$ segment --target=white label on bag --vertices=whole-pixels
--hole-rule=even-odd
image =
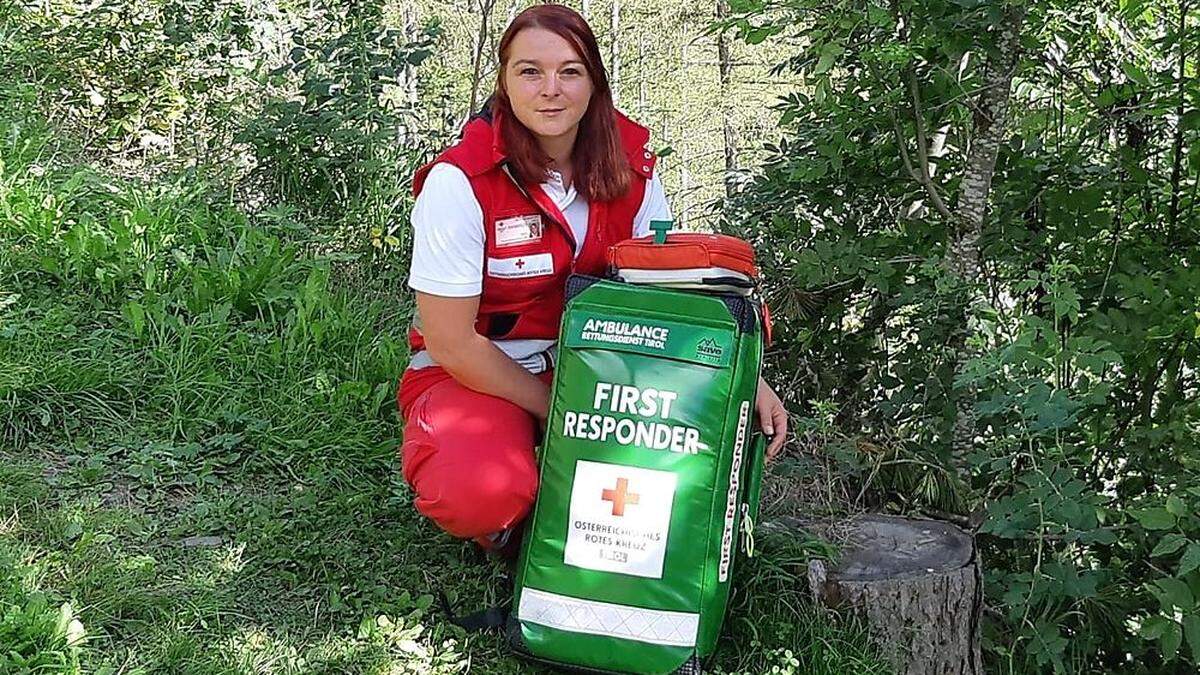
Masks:
[[[540,215],[533,214],[502,219],[495,222],[495,240],[498,247],[511,246],[541,240],[543,233],[543,225]]]
[[[576,464],[571,495],[567,538],[564,553],[564,564],[584,568],[650,578],[662,578],[662,573],[677,477],[673,472],[580,460]]]
[[[526,256],[521,256],[509,258],[487,258],[487,272],[489,276],[508,279],[516,279],[548,275],[553,274],[553,259],[551,253],[543,253]]]
[[[734,535],[734,526],[737,512],[740,477],[750,421],[750,401],[742,401],[739,412],[739,420],[731,465],[719,567],[718,581],[722,583],[728,579],[732,557],[732,550]]]

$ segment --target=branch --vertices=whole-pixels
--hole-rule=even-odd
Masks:
[[[922,171],[918,171],[914,165],[908,151],[898,118],[893,112],[891,116],[897,143],[900,149],[903,162],[910,176],[920,184],[929,196],[936,210],[950,222],[957,222],[956,216],[949,210],[941,196],[938,187],[929,176],[927,161],[923,166]],[[923,131],[919,133],[923,135]]]
[[[918,92],[916,88],[915,75],[910,64],[906,70],[909,77],[913,99],[913,108],[917,132],[918,157],[921,171],[917,171],[908,152],[904,136],[895,112],[891,115],[896,138],[905,166],[909,173],[925,190],[938,213],[953,224],[958,220],[948,208],[937,187],[930,177],[924,126]],[[905,16],[903,16],[898,0],[891,0],[889,4],[893,19],[896,23],[898,39],[907,46],[910,40]],[[881,79],[876,72],[876,79]]]
[[[906,72],[911,98],[910,102],[912,107],[917,138],[917,150],[921,173],[923,179],[929,179],[931,175],[928,158],[928,146],[926,136],[919,88],[914,70],[910,64]]]
[[[918,83],[915,74],[910,65],[908,72],[913,111],[917,136],[917,147],[921,180],[938,210],[946,217],[953,222],[954,218],[945,204],[932,178],[929,162],[928,149]]]
[[[1123,225],[1123,217],[1125,193],[1125,172],[1123,168],[1119,173],[1120,179],[1118,186],[1116,201],[1116,212],[1110,240],[1112,248],[1103,282],[1095,304],[1097,310],[1103,310],[1103,303],[1115,264],[1119,248],[1119,239]]]
[[[920,513],[938,520],[946,521],[955,525],[962,529],[973,530],[969,517],[958,514],[952,513],[931,507],[924,506],[919,509]]]

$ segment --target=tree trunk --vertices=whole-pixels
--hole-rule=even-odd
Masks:
[[[477,32],[474,46],[471,87],[469,104],[465,119],[469,119],[471,115],[475,113],[479,103],[478,95],[482,71],[483,55],[487,48],[488,42],[490,16],[495,4],[495,0],[479,0],[480,17],[479,28]]]
[[[1176,104],[1175,111],[1176,125],[1172,146],[1173,156],[1171,178],[1170,177],[1171,192],[1168,210],[1168,241],[1175,241],[1176,237],[1180,201],[1184,127],[1183,123],[1185,100],[1187,45],[1188,41],[1182,38],[1186,33],[1189,2],[1179,2],[1180,14],[1177,33],[1178,44],[1178,55],[1176,89]]]
[[[911,519],[869,514],[849,523],[849,538],[837,565],[829,566],[818,560],[809,563],[808,580],[810,589],[818,605],[851,610],[865,618],[872,641],[878,645],[897,675],[983,675],[979,629],[982,607],[982,575],[972,536],[941,521]]]
[[[687,229],[692,192],[691,176],[689,170],[690,164],[687,149],[688,138],[681,134],[674,154],[678,157],[680,166],[680,187],[679,192],[676,196],[675,213],[680,229]],[[689,47],[685,42],[681,49],[681,63],[685,69],[688,65]],[[675,122],[682,128],[683,123]]]
[[[411,111],[412,115],[406,116],[404,121],[397,128],[398,141],[399,147],[405,147],[414,136],[419,126],[416,116],[419,112],[419,96],[417,67],[410,63],[406,63],[400,74],[400,82],[403,92],[403,99],[405,107]],[[411,5],[404,8],[403,15],[403,32],[406,40],[411,41],[416,39],[418,32],[417,8]]]
[[[727,103],[730,99],[730,86],[732,71],[732,65],[729,42],[725,31],[717,32],[717,45],[724,148],[724,162],[725,168],[724,183],[727,198],[732,198],[734,187],[732,179],[736,167],[736,142],[732,125],[730,113]],[[717,0],[716,18],[720,20],[728,17],[729,12],[728,0]]]
[[[950,255],[951,268],[963,278],[973,280],[978,278],[980,271],[978,246],[987,212],[987,206],[999,148],[1006,135],[1011,84],[1020,54],[1019,42],[1025,11],[1023,6],[1010,5],[1005,15],[1005,24],[1001,27],[996,48],[998,56],[987,61],[983,76],[983,89],[976,103],[973,134],[960,194],[958,213],[961,222]]]
[[[585,20],[588,20],[590,16],[590,0],[582,0],[582,9],[581,14]]]
[[[645,31],[639,31],[638,54],[638,70],[639,74],[638,85],[638,105],[637,112],[639,119],[644,119],[646,115],[647,99],[646,60],[646,46]]]
[[[418,71],[416,66],[411,63],[406,63],[404,69],[405,102],[415,108],[419,105]],[[418,11],[415,6],[407,7],[404,13],[404,34],[409,41],[416,40],[418,34]]]
[[[609,73],[613,101],[614,105],[619,102],[620,62],[620,0],[613,0],[611,18],[611,47]]]
[[[949,269],[961,279],[966,287],[979,282],[982,274],[979,247],[999,149],[1006,135],[1011,84],[1020,56],[1020,37],[1025,15],[1025,6],[1017,4],[1007,6],[998,34],[993,57],[986,61],[983,72],[983,89],[976,101],[973,134],[962,180],[958,206],[955,238],[951,243],[947,261]],[[958,399],[951,449],[956,470],[965,479],[969,473],[967,458],[975,437],[974,391],[967,390]],[[966,339],[975,295],[969,291],[962,304],[963,317],[958,335],[951,341],[956,357],[955,374],[960,373],[971,355],[968,351]]]

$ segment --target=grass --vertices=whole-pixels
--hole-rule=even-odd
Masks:
[[[397,468],[396,451],[401,433],[393,396],[406,359],[407,308],[387,268],[372,282],[339,283],[334,258],[281,211],[248,216],[195,179],[147,184],[112,179],[54,156],[43,128],[0,121],[0,518],[0,671],[52,673],[507,673],[533,670],[505,653],[496,635],[464,635],[435,612],[434,593],[442,588],[462,607],[484,607],[501,600],[501,569],[417,517]],[[739,570],[741,589],[717,667],[726,672],[880,673],[861,632],[813,612],[804,600],[804,545],[770,538],[760,543],[764,555]]]

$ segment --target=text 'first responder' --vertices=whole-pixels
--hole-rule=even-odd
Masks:
[[[565,410],[563,417],[563,437],[603,442],[614,441],[621,446],[638,446],[646,449],[691,454],[710,449],[708,445],[700,441],[700,432],[697,428],[641,419],[618,418],[611,415]],[[657,417],[668,420],[673,403],[679,398],[677,392],[597,381],[594,392],[593,410],[648,418]]]

